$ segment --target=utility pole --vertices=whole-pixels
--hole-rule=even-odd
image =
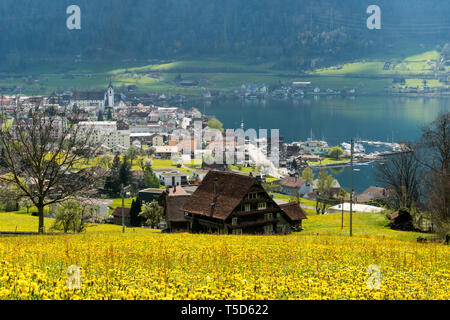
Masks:
[[[351,152],[350,171],[350,236],[352,236],[352,212],[353,194],[353,160],[354,146],[354,142],[352,137],[351,142]]]
[[[344,222],[344,197],[341,197],[342,214],[341,217],[341,230],[343,230]]]

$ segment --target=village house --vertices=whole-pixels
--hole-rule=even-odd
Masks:
[[[114,202],[111,200],[100,199],[88,198],[78,198],[74,200],[79,202],[83,209],[83,221],[90,223],[105,223],[110,219],[109,212],[109,205]],[[50,208],[51,208],[50,212],[48,216],[54,218],[56,215],[58,210],[61,206],[61,203],[53,203]]]
[[[176,146],[178,147],[178,151],[183,153],[184,154],[193,154],[196,149],[196,140],[189,137],[185,137],[172,135],[169,138],[168,145],[171,146]]]
[[[154,171],[155,175],[159,178],[161,184],[167,187],[170,187],[180,185],[187,185],[189,181],[189,176],[187,173],[176,170],[163,170],[159,170],[155,169]]]
[[[387,200],[392,193],[388,190],[384,188],[373,186],[371,186],[364,191],[360,194],[359,194],[354,197],[354,201],[360,203],[370,203],[375,202],[378,200],[384,201]]]
[[[341,189],[341,186],[338,180],[335,179],[329,190],[327,190],[327,193],[330,195],[328,196],[336,197],[339,193]],[[319,186],[319,180],[317,179],[315,179],[313,183],[313,190],[314,192],[318,192]]]
[[[210,171],[196,190],[181,208],[185,215],[185,219],[191,222],[190,229],[194,232],[209,232],[221,234],[260,234],[287,233],[298,227],[300,221],[307,218],[302,209],[297,205],[286,206],[285,211],[270,197],[256,178],[249,176],[225,172]]]
[[[160,159],[171,159],[172,155],[177,155],[178,153],[178,147],[176,146],[153,146],[151,149],[152,153],[154,154],[155,158]]]
[[[313,192],[313,184],[304,179],[296,177],[287,177],[277,182],[280,186],[280,192],[283,194],[294,196],[302,196],[309,193]]]
[[[330,149],[327,142],[325,141],[309,140],[300,144],[300,148],[303,153],[310,154],[326,154],[328,153]]]
[[[164,144],[164,140],[165,140],[163,135],[159,134],[154,134],[150,136],[150,140],[151,146],[163,146]]]
[[[159,111],[156,109],[157,110],[152,110],[149,114],[147,118],[148,122],[158,122],[160,119]]]
[[[139,191],[139,196],[140,200],[144,203],[150,203],[153,201],[159,200],[158,199],[164,191],[163,189],[157,188],[149,188]]]

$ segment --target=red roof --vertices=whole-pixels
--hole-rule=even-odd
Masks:
[[[252,186],[258,183],[255,178],[243,175],[231,173],[211,170],[205,177],[195,192],[191,196],[189,200],[183,206],[182,210],[190,213],[203,215],[223,220],[227,218],[242,200]]]
[[[295,177],[287,177],[279,181],[279,185],[292,188],[300,188],[303,184],[307,182],[307,181],[308,180]]]
[[[177,187],[169,188],[168,191],[168,195],[171,196],[184,196],[189,194],[180,186],[175,186]]]

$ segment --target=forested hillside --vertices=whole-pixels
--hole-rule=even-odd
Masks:
[[[450,23],[448,19],[450,4],[449,0],[385,0],[381,1],[369,0],[168,0],[1,0],[0,5],[0,61],[2,71],[19,70],[28,64],[43,61],[63,59],[71,61],[80,54],[83,59],[163,59],[212,57],[256,61],[277,61],[279,66],[301,69],[311,68],[326,61],[351,59],[388,50],[393,44],[413,42],[417,44],[423,42],[440,45],[449,40]],[[382,12],[382,30],[368,30],[366,26],[367,15],[366,10],[370,4],[380,5]],[[66,29],[67,7],[74,4],[81,8],[81,30],[70,30]]]

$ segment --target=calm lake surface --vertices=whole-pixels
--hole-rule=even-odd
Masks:
[[[332,146],[347,142],[352,138],[359,138],[365,140],[390,141],[399,142],[416,140],[421,134],[421,128],[434,120],[439,113],[450,110],[450,99],[441,98],[409,97],[354,97],[322,96],[314,97],[310,96],[297,100],[257,100],[245,101],[238,99],[215,102],[203,101],[196,105],[203,113],[214,115],[223,123],[225,128],[237,129],[243,120],[246,129],[250,128],[259,129],[279,129],[286,142],[303,141],[311,136],[315,139],[325,140]],[[374,163],[363,166],[356,166],[361,171],[354,171],[354,188],[356,193],[364,191],[367,187],[378,184],[373,177]],[[347,167],[329,170],[344,188],[349,188],[350,171]]]

